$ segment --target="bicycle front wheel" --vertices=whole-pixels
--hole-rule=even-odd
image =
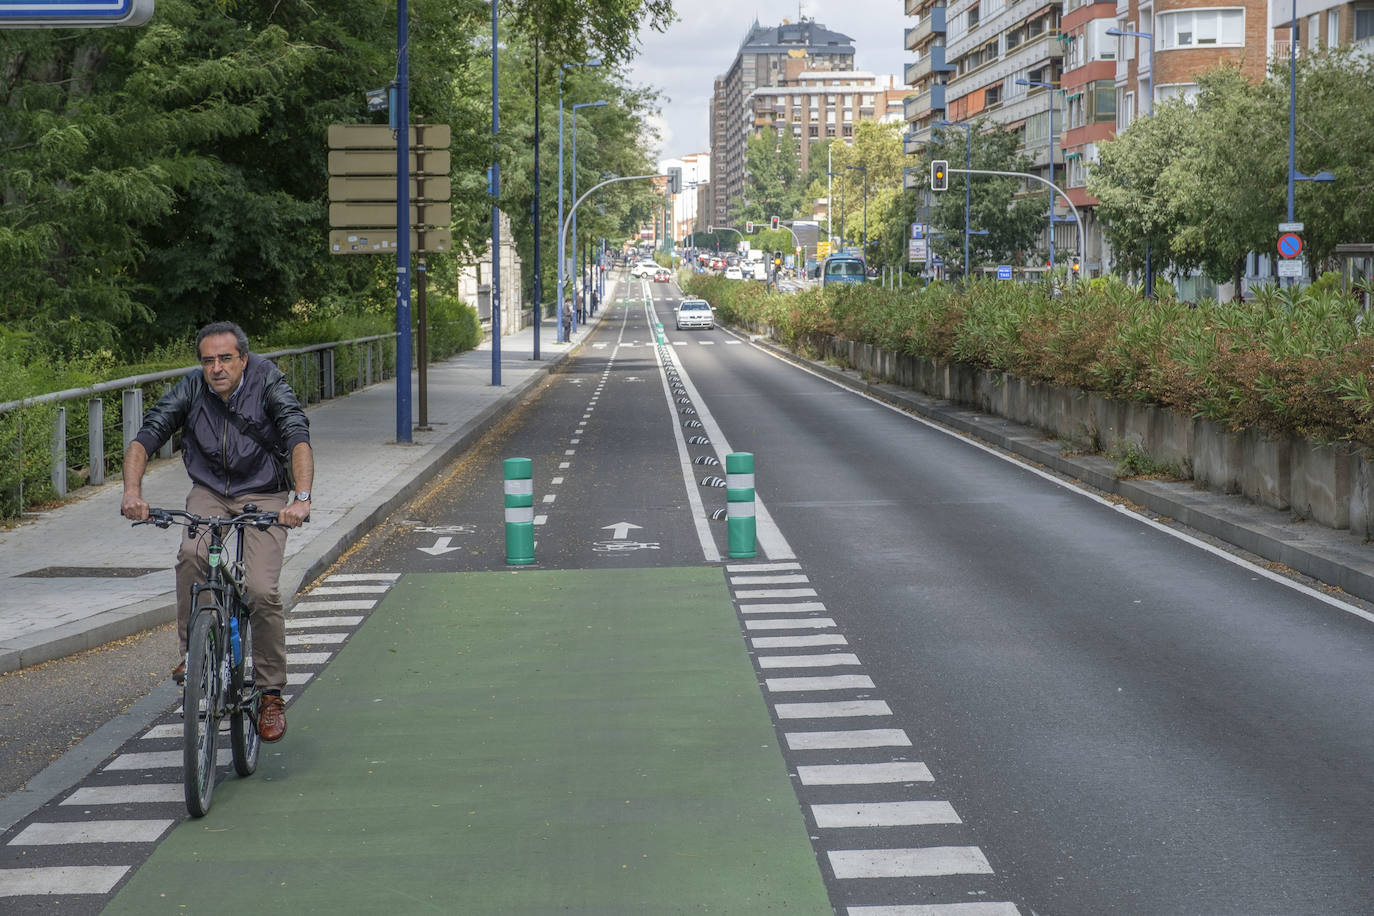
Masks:
[[[189,653],[183,697],[183,770],[185,799],[188,811],[193,817],[202,817],[208,812],[215,783],[221,685],[219,676],[218,659],[220,652],[216,610],[202,607],[193,619],[188,640]]]
[[[236,773],[242,778],[254,774],[257,765],[260,746],[260,740],[256,725],[260,696],[254,686],[253,651],[253,639],[251,619],[248,614],[240,614],[238,620],[240,646],[239,661],[231,666],[230,694],[233,704],[230,714],[230,733],[233,761]]]

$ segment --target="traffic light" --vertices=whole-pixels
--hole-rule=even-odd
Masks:
[[[775,215],[771,217],[771,229],[775,230],[779,229],[780,225],[780,217]]]
[[[681,177],[682,171],[680,167],[671,167],[667,169],[668,185],[668,192],[671,194],[678,194],[681,190]]]
[[[1076,277],[1080,275],[1080,259],[1076,256],[1071,259],[1070,266],[1072,276]]]
[[[780,268],[782,265],[782,251],[775,251],[773,254],[773,262],[775,267]]]
[[[931,164],[931,189],[934,191],[946,191],[948,188],[948,162],[945,160],[934,160]]]
[[[746,234],[752,234],[754,230],[754,225],[752,221],[746,221]]]

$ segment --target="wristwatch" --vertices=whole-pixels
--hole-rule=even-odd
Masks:
[[[310,491],[297,491],[295,495],[295,501],[309,501],[311,497]]]

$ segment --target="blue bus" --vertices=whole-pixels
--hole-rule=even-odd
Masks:
[[[854,284],[863,284],[867,279],[865,262],[860,256],[848,254],[837,254],[826,257],[820,267],[820,278],[822,287],[837,283]]]

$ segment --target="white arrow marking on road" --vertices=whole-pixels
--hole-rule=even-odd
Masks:
[[[603,530],[613,530],[613,539],[625,539],[630,529],[641,529],[641,526],[627,522],[621,522],[613,525],[603,526]]]
[[[460,550],[463,548],[449,546],[454,538],[451,537],[439,537],[433,546],[429,547],[419,547],[417,549],[432,556],[437,556],[454,551]]]

